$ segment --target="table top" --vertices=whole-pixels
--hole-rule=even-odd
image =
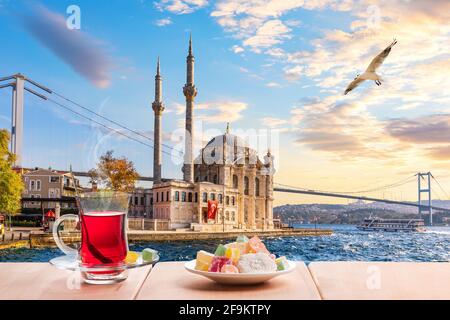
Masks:
[[[450,299],[450,263],[437,263],[395,262],[311,262],[308,267],[323,299],[404,299]]]
[[[127,281],[112,285],[91,285],[82,283],[79,273],[58,269],[47,263],[0,263],[0,300],[11,299],[46,299],[50,300],[81,299],[89,300],[104,299],[121,299],[161,300],[166,299],[219,300],[238,300],[243,299],[260,300],[265,299],[269,300],[290,299],[294,300],[309,299],[313,300],[322,299],[450,299],[450,262],[428,263],[406,262],[312,262],[308,267],[302,262],[297,262],[297,267],[293,272],[273,279],[263,284],[244,286],[227,286],[218,284],[201,276],[190,273],[184,269],[184,262],[160,262],[153,269],[149,266],[130,270]]]
[[[297,266],[295,270],[285,275],[274,278],[265,283],[257,285],[239,286],[231,286],[221,285],[201,276],[190,273],[184,269],[184,262],[161,262],[156,265],[145,282],[137,296],[137,299],[144,300],[186,299],[199,300],[227,300],[231,299],[236,300],[260,300],[264,299],[271,300],[302,300],[307,299],[312,300],[316,300],[320,299],[320,295],[306,266],[303,262],[297,262]]]
[[[70,271],[58,269],[48,263],[0,263],[0,270],[0,300],[26,299],[33,300],[90,300],[105,299],[130,300],[135,298],[141,287],[151,270],[151,266],[147,266],[129,270],[128,279],[120,283],[109,285],[91,285],[83,283],[79,272]]]

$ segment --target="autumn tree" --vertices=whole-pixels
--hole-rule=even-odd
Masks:
[[[15,215],[21,208],[21,195],[24,189],[24,185],[20,174],[14,171],[12,167],[15,160],[15,155],[8,151],[8,147],[10,136],[8,131],[3,129],[4,130],[0,130],[0,213],[5,213],[9,215]]]
[[[101,157],[96,169],[89,170],[90,182],[100,185],[104,185],[108,189],[118,191],[131,192],[134,188],[138,175],[134,167],[133,162],[124,157],[120,158],[115,158],[113,155],[113,151],[109,150]]]

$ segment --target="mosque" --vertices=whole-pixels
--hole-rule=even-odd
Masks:
[[[159,59],[155,79],[155,101],[151,104],[154,112],[154,151],[153,174],[154,180],[153,187],[142,195],[142,204],[148,203],[149,211],[145,214],[154,219],[170,220],[171,228],[187,228],[200,231],[217,231],[239,229],[273,229],[273,176],[274,172],[273,157],[269,150],[262,162],[258,157],[256,151],[250,148],[243,139],[230,133],[229,124],[224,134],[213,138],[204,146],[195,158],[193,154],[195,97],[198,95],[194,80],[194,57],[192,47],[192,38],[190,38],[187,60],[187,79],[182,91],[186,99],[184,163],[182,169],[183,179],[165,179],[161,177],[162,155],[161,156],[162,132],[161,126],[164,107],[162,96],[162,80]],[[213,221],[207,219],[208,200],[217,200],[218,210]],[[139,206],[139,201],[136,197],[135,207]]]

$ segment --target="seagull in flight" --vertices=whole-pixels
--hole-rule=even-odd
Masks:
[[[367,80],[374,80],[377,85],[380,86],[382,78],[377,74],[375,72],[382,64],[391,51],[392,47],[398,42],[394,39],[392,43],[380,53],[372,60],[370,64],[367,68],[364,73],[358,74],[345,90],[344,95],[348,94],[351,91],[364,81]]]

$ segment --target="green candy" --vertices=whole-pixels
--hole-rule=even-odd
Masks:
[[[142,259],[147,262],[153,261],[156,257],[158,253],[157,251],[149,248],[145,248],[142,252]]]
[[[239,242],[244,243],[249,241],[249,238],[248,237],[244,235],[241,235],[237,237],[236,242]]]
[[[215,251],[215,256],[225,256],[226,250],[227,249],[224,245],[220,244]]]

